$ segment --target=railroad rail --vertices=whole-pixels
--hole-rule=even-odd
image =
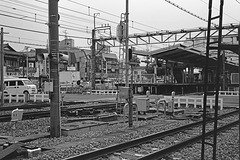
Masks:
[[[82,105],[84,106],[71,107],[63,106],[61,109],[61,115],[66,115],[67,113],[67,112],[80,109],[90,109],[88,108],[97,109],[107,109],[116,108],[116,104],[114,103],[102,103],[104,104],[99,103],[101,104]],[[50,109],[42,111],[27,112],[24,112],[23,115],[23,120],[30,119],[46,117],[49,117],[50,115]],[[44,102],[41,106],[35,105],[17,106],[14,107],[15,110],[15,108],[22,109],[27,109],[25,108],[31,109],[37,107],[35,108],[48,107],[51,105],[49,104],[44,104]],[[12,120],[11,119],[11,114],[7,114],[9,115],[0,115],[0,122],[4,122]],[[79,103],[75,103],[73,104],[77,104]],[[6,108],[4,108],[5,110],[6,112]],[[1,109],[0,111],[2,111]]]
[[[118,144],[108,147],[89,152],[87,153],[66,158],[63,160],[79,160],[77,159],[91,160],[103,157],[118,152],[146,143],[151,142],[157,139],[158,139],[185,131],[191,129],[200,125],[202,125],[202,121],[198,121],[198,122],[193,123],[183,126],[165,131],[153,134],[126,142]],[[158,159],[176,151],[187,146],[197,142],[202,139],[202,135],[197,135],[199,136],[192,137],[186,140],[168,147],[144,156],[138,159],[145,160],[153,160]],[[225,130],[233,126],[238,125],[239,121],[240,120],[238,120],[225,125],[218,128],[218,132]],[[217,118],[222,119],[229,116],[230,116],[234,114],[238,114],[238,110],[225,114],[221,115]],[[212,135],[214,131],[209,131],[205,133],[207,137]],[[208,122],[212,122],[214,120],[210,118],[206,121]]]
[[[202,139],[202,135],[199,135],[188,139],[184,141],[171,146],[163,149],[159,151],[149,154],[143,157],[138,159],[139,160],[154,160],[158,159],[177,151],[182,148],[184,148],[190,145],[198,142]],[[228,129],[237,125],[239,125],[239,120],[232,122],[223,126],[217,128],[217,132],[219,133],[220,132]],[[205,136],[208,137],[212,136],[214,134],[214,130],[210,130],[212,131],[206,132]]]

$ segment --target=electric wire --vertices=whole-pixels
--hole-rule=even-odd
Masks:
[[[235,18],[225,13],[223,13],[223,14],[236,21],[238,22],[240,21]],[[202,2],[207,5],[209,4],[203,0],[199,0]],[[219,11],[219,9],[215,7],[212,7],[216,10]],[[236,1],[237,1],[238,0],[236,0]]]
[[[90,17],[94,18],[94,17],[94,16],[87,14],[83,12],[78,11],[71,9],[65,8],[67,7],[59,6],[60,9],[62,9],[76,13],[81,14],[86,16],[90,16]],[[119,23],[117,22],[113,21],[103,18],[99,17],[95,17],[95,18],[101,20],[109,22],[117,25]],[[146,32],[148,31],[138,28],[134,27],[134,29]],[[45,4],[47,4],[47,2],[44,2],[40,0],[35,0],[38,2]]]
[[[28,4],[27,3],[21,4],[21,2],[17,2],[19,3],[15,2],[15,3],[8,1],[1,0],[4,1],[6,3],[8,3],[12,5],[16,5],[17,5],[18,8],[19,6],[25,8],[36,11],[44,13],[46,13],[49,11],[45,8],[43,8],[38,6],[32,5],[28,6]],[[87,19],[85,18],[79,17],[72,15],[71,15],[64,13],[61,12],[59,13],[61,17],[69,17],[67,18],[72,19],[76,21],[84,22],[88,23],[92,23],[92,20]],[[80,26],[82,25],[80,24],[79,24]],[[84,27],[86,27],[85,25]],[[17,3],[17,4],[15,4],[16,3]]]
[[[165,0],[166,2],[172,5],[185,12],[203,21],[207,22],[209,21],[193,13],[178,5],[174,3],[169,0]],[[212,25],[217,26],[216,24],[212,23],[210,24],[214,24]]]
[[[238,0],[235,0],[239,5],[240,3]]]
[[[76,2],[72,0],[67,0],[69,1],[76,4],[86,7],[90,9],[90,8],[97,11],[110,15],[114,17],[120,18],[119,17],[119,16],[105,11],[98,9],[96,9],[96,8],[85,5],[78,2]],[[140,25],[154,29],[159,30],[159,29],[145,24],[131,20],[128,21],[130,21]]]
[[[14,43],[27,45],[34,46],[46,47],[46,44],[42,44],[30,43],[24,42],[14,41],[8,40],[4,40],[4,42],[7,42]],[[90,48],[90,46],[79,46],[81,47],[76,47],[79,48]],[[26,45],[26,47],[27,47],[27,46]]]
[[[46,25],[47,25],[47,22],[39,22],[40,20],[39,21],[31,20],[30,19],[33,19],[30,17],[21,15],[24,17],[17,17],[9,15],[3,14],[0,13],[0,16],[4,16],[12,18],[14,18],[27,21],[41,24]],[[62,28],[71,30],[81,32],[86,33],[88,32],[84,29],[85,30],[81,30],[77,28],[70,28],[74,26],[70,26],[69,28],[69,25],[60,25],[59,28]],[[31,18],[29,19],[25,19],[27,18]],[[42,19],[41,21],[43,21]]]
[[[38,8],[38,11],[42,11],[41,12],[45,11],[44,14],[46,11],[46,9],[41,7],[30,4],[23,2],[22,2],[15,0],[14,3],[20,3],[20,4],[22,7],[31,6],[27,8],[33,9]],[[90,16],[89,15],[82,12],[76,11],[75,12],[86,15],[86,16]],[[132,28],[140,30],[145,32],[147,31],[131,26],[133,27],[129,26]],[[133,21],[131,22],[135,22],[135,23],[150,27],[150,26],[142,24],[143,23],[140,23]],[[64,7],[59,6],[61,7],[60,8],[68,10],[74,12],[74,10],[70,10]],[[46,4],[48,3],[38,0],[35,1],[45,4]],[[114,15],[107,12],[100,10],[98,11],[100,11],[104,13],[109,13],[107,14]],[[107,20],[108,21],[112,23],[119,24],[113,21]],[[99,17],[97,18],[105,21],[106,21],[106,19],[104,19]],[[7,1],[7,3],[11,3],[13,2],[10,0],[11,2]],[[97,10],[99,9],[93,8],[96,10]],[[113,15],[117,17],[119,16]],[[91,27],[87,27],[85,28],[89,28]],[[84,6],[86,6],[85,4]],[[152,26],[151,28],[153,28]],[[71,16],[72,18],[72,15]]]
[[[0,24],[0,26],[1,26],[14,29],[26,31],[31,32],[42,34],[44,34],[48,35],[48,32],[38,31],[40,30],[35,30],[24,28],[11,26],[2,24]],[[90,39],[92,39],[87,37],[73,36],[67,36],[69,37],[83,39],[88,39],[86,40]],[[60,34],[59,36],[66,36],[61,34]]]
[[[13,9],[14,10],[23,12],[31,14],[33,16],[34,15],[35,16],[34,19],[37,20],[37,16],[43,17],[46,18],[46,22],[48,18],[48,16],[46,15],[39,14],[32,12],[20,9],[16,7],[11,7],[3,5],[0,5],[1,6],[7,8]],[[78,29],[80,25],[81,26],[86,27],[84,29],[88,28],[88,27],[77,23],[69,22],[71,21],[66,21],[61,19],[60,22],[65,22],[69,24],[71,24],[78,26]],[[13,13],[14,15],[17,13]],[[44,13],[46,13],[45,11]],[[65,23],[64,25],[66,25]],[[67,25],[69,26],[71,25]]]
[[[33,46],[37,46],[46,47],[46,43],[45,45],[41,44],[33,43],[21,42],[8,40],[4,40],[4,42],[16,43],[21,44]]]
[[[8,37],[20,40],[21,39],[25,40],[29,40],[39,42],[44,42],[45,44],[46,41],[39,40],[27,38],[18,37],[14,36],[6,35],[3,37]]]
[[[65,27],[65,29],[70,29],[67,27]],[[101,11],[100,9],[99,11]]]
[[[38,19],[37,21],[34,17],[32,17],[20,14],[10,12],[6,11],[1,11],[0,9],[0,12],[4,12],[9,13],[7,14],[3,14],[0,13],[1,16],[5,16],[7,17],[14,18],[27,21],[41,24],[47,25],[47,21],[46,23],[47,20]],[[61,28],[72,30],[85,33],[89,33],[87,31],[87,28],[82,28],[74,26],[63,24],[60,23],[59,26]],[[7,15],[10,14],[20,16],[20,17],[13,16],[9,15]],[[26,19],[27,18],[29,19]]]

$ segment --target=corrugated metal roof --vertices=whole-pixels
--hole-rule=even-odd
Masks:
[[[156,50],[150,52],[150,55],[155,58],[161,58],[159,59],[169,60],[177,62],[182,62],[186,64],[189,64],[195,67],[200,67],[205,68],[206,58],[205,52],[202,52],[204,51],[193,47],[189,47],[182,44],[178,44],[169,47],[163,48]],[[208,61],[209,67],[210,68],[217,67],[217,63],[216,58],[209,58],[209,63]],[[228,62],[225,63],[226,69],[233,70],[237,69],[238,66],[236,64],[232,64]]]

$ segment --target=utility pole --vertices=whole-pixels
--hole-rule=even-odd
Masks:
[[[126,7],[125,20],[126,28],[125,43],[125,54],[126,52],[125,61],[126,70],[125,77],[126,75],[125,80],[126,82],[125,83],[126,87],[129,87],[129,76],[128,78],[129,70],[129,60],[128,45],[128,28],[129,30],[128,26],[129,22],[129,17],[128,19],[129,15],[128,16],[129,12],[128,14],[129,3],[128,0],[126,0]]]
[[[4,88],[4,72],[3,74],[4,70],[4,49],[3,42],[4,42],[3,38],[4,40],[3,35],[5,34],[9,34],[5,32],[3,32],[3,28],[1,28],[0,37],[1,37],[0,42],[1,43],[0,46],[1,44],[0,48],[1,46],[0,50],[1,48],[0,53],[1,51],[0,56],[0,73],[1,71],[0,76],[1,76],[0,79],[1,83],[0,84],[0,91],[1,95],[0,93],[1,99],[1,106],[5,105],[4,104],[4,98],[3,100],[4,96],[3,94]]]
[[[29,66],[29,60],[28,53],[26,53],[26,57],[27,55],[26,60],[26,78],[28,78],[28,74],[29,70],[28,72]]]
[[[125,74],[126,78],[125,76],[126,81],[125,83],[126,87],[129,87],[129,121],[129,127],[132,127],[133,125],[133,113],[132,98],[133,94],[132,93],[132,88],[130,87],[129,86],[129,65],[130,67],[129,60],[129,49],[128,40],[129,18],[129,0],[126,0],[126,11],[125,15],[126,19],[125,18],[126,27],[125,44],[125,49],[126,55],[125,60],[126,72]]]
[[[50,69],[50,81],[52,81],[53,85],[53,90],[50,94],[51,103],[50,112],[50,136],[53,137],[60,137],[61,135],[61,123],[60,118],[61,114],[60,110],[59,97],[60,93],[59,86],[59,65],[58,67],[59,59],[59,33],[58,22],[59,18],[58,9],[58,0],[48,0],[49,6],[49,49]]]
[[[238,61],[239,65],[238,63],[239,66],[238,71],[239,71],[238,75],[239,73],[238,79],[239,87],[240,89],[240,26],[239,24],[238,33]],[[240,138],[240,120],[239,122],[239,140]],[[239,158],[240,156],[240,142],[238,147],[239,149]],[[239,95],[239,105],[240,103],[240,94]],[[239,118],[240,116],[240,108],[239,110]],[[240,92],[240,90],[238,91]]]
[[[1,70],[1,76],[0,74],[1,78],[1,83],[0,88],[1,86],[0,90],[1,89],[0,91],[1,95],[1,106],[3,106],[4,102],[4,98],[3,100],[4,96],[3,97],[4,86],[4,73],[3,75],[4,67],[4,54],[3,47],[4,49],[3,44],[3,28],[1,28],[1,51],[0,60],[1,66],[0,64]]]
[[[91,46],[92,54],[92,73],[91,78],[92,84],[91,82],[92,86],[93,91],[95,88],[95,72],[96,74],[95,68],[96,58],[95,51],[96,53],[95,45],[96,41],[95,40],[95,29],[93,29],[92,32],[92,48]]]
[[[92,31],[92,48],[91,46],[92,54],[92,71],[91,78],[92,84],[91,82],[92,89],[95,89],[95,84],[96,74],[95,76],[96,72],[95,68],[96,66],[96,50],[95,46],[96,47],[95,32],[96,31],[95,28],[96,27],[95,24],[95,19],[97,15],[100,15],[100,13],[94,13],[94,27]]]

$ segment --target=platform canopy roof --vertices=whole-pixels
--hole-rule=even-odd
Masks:
[[[149,54],[151,57],[161,59],[173,61],[177,62],[181,62],[187,65],[192,65],[190,66],[205,68],[206,58],[205,49],[201,49],[187,46],[182,44],[178,44],[176,45],[175,45],[159,49],[152,51]],[[236,70],[238,67],[239,66],[230,62],[226,62],[225,65],[227,70]],[[217,67],[217,63],[216,58],[214,58],[210,56],[208,65],[209,63],[209,68],[212,68]]]

